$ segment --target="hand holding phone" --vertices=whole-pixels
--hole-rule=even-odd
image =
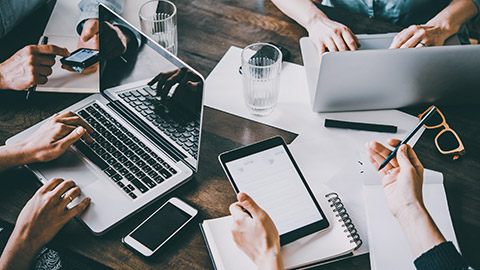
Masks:
[[[80,48],[70,54],[70,56],[65,57],[60,60],[62,64],[67,66],[71,68],[75,71],[81,73],[85,69],[93,65],[99,61],[99,51],[97,50],[84,48]]]
[[[195,217],[198,211],[189,205],[179,199],[174,197],[169,200],[157,210],[149,217],[130,233],[122,239],[122,242],[139,253],[147,257],[151,256],[158,250],[182,228],[191,220]]]

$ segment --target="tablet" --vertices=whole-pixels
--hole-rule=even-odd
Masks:
[[[281,137],[274,137],[267,140],[220,154],[219,160],[236,193],[244,192],[254,199],[257,204],[271,217],[280,235],[280,244],[284,245],[312,233],[328,228],[329,223],[294,160],[285,143]]]

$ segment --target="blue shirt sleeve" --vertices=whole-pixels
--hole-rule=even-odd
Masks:
[[[83,22],[88,19],[93,18],[98,18],[98,7],[100,3],[101,3],[112,9],[116,13],[120,14],[123,12],[123,8],[126,0],[81,0],[78,5],[80,12],[79,19],[77,25],[77,32],[80,34],[83,27]]]
[[[38,8],[43,4],[47,2],[46,0],[31,0],[27,1],[11,0],[0,0],[0,38],[4,37],[8,33],[17,25],[27,16],[31,14]]]

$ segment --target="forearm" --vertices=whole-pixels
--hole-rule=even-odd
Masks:
[[[10,168],[26,164],[31,163],[33,159],[33,156],[27,153],[24,149],[24,143],[20,142],[15,143],[3,146],[0,146],[0,172]]]
[[[285,14],[294,20],[308,30],[308,28],[311,24],[317,20],[322,19],[329,19],[326,15],[309,0],[294,0],[296,1],[288,0],[272,0],[273,3]]]
[[[30,269],[30,266],[36,254],[39,250],[39,247],[33,247],[21,238],[18,233],[14,230],[6,245],[4,250],[0,258],[0,269],[4,270],[11,269]]]
[[[438,27],[442,29],[445,34],[445,38],[447,38],[459,31],[460,27],[473,17],[479,13],[478,8],[472,0],[453,0],[450,4],[433,18],[427,22],[427,25]]]
[[[446,241],[445,239],[429,214],[423,205],[417,205],[419,206],[414,206],[410,209],[405,211],[397,216],[397,218],[402,228],[413,253],[415,257],[417,257],[439,244]]]
[[[122,14],[125,2],[125,0],[81,0],[78,5],[80,11],[80,15],[78,20],[77,27],[78,34],[81,34],[81,30],[80,23],[88,19],[93,18],[98,18],[98,5],[101,3],[112,9],[115,13]]]

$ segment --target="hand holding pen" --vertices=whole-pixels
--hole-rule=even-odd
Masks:
[[[52,67],[55,63],[55,59],[56,55],[63,56],[68,56],[69,54],[68,50],[54,45],[46,45],[48,42],[48,37],[44,36],[42,40],[41,45],[34,46],[34,45],[25,47],[19,52],[26,51],[28,57],[24,59],[30,65],[30,69],[25,69],[30,73],[25,74],[24,78],[30,87],[27,92],[26,99],[28,100],[31,95],[36,89],[36,84],[44,84],[48,81],[47,77],[52,74]]]
[[[385,167],[396,155],[397,152],[402,145],[408,143],[408,142],[418,131],[424,124],[427,121],[431,118],[436,111],[436,107],[434,105],[432,108],[413,129],[406,137],[405,139],[400,142],[397,146],[388,156],[382,163],[379,167],[378,170],[379,171]]]

